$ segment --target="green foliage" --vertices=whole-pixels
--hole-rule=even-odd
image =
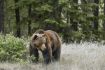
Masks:
[[[74,34],[72,36],[72,40],[75,41],[79,41],[84,39],[84,34],[81,32],[76,31],[71,33]]]
[[[60,24],[58,22],[52,19],[47,19],[43,22],[48,23],[48,25],[52,24],[50,25],[55,25]]]
[[[36,31],[36,30],[40,28],[43,29],[50,29],[56,31],[61,34],[65,42],[78,41],[83,40],[90,41],[90,40],[94,41],[105,40],[104,34],[105,36],[104,29],[105,29],[103,24],[105,20],[104,11],[104,5],[103,1],[105,0],[99,0],[99,4],[96,3],[92,0],[19,0],[15,6],[14,0],[6,0],[5,3],[5,31],[6,33],[13,32],[15,35],[16,29],[15,12],[14,13],[16,7],[18,7],[20,11],[20,15],[21,31],[21,35],[29,36],[28,35],[28,26],[30,26],[31,28],[32,33]],[[98,25],[98,29],[93,28],[97,26],[94,26],[94,21],[97,21],[95,20],[99,20]],[[94,12],[98,6],[98,16],[96,16],[95,17]],[[31,6],[31,15],[29,18],[29,14],[28,9],[30,4]],[[72,26],[76,24],[74,23],[77,23],[77,30],[74,29],[76,28]],[[28,21],[31,20],[31,24],[29,25],[28,25]]]
[[[47,4],[44,4],[35,8],[37,10],[35,11],[41,12],[45,12],[43,11],[48,12],[52,12],[52,6],[51,6]]]
[[[25,54],[26,56],[25,52],[26,54],[25,41],[23,39],[17,38],[10,34],[6,34],[4,37],[4,35],[0,35],[0,61],[11,61],[12,62],[17,61],[21,61],[26,59],[26,58]]]

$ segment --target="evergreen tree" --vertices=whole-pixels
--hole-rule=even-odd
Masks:
[[[32,10],[31,4],[29,4],[28,9],[28,35],[31,35],[31,22],[32,24],[31,19],[31,10],[32,12],[31,8]]]

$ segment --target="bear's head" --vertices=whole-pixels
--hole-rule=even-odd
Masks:
[[[45,34],[43,33],[34,33],[31,39],[31,43],[32,47],[34,47],[43,51],[45,48],[46,50],[46,46],[45,46],[47,39]]]

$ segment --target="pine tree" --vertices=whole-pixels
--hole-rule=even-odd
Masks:
[[[31,12],[32,10],[31,11],[31,7],[32,9],[31,4],[29,4],[28,9],[28,35],[31,35]]]

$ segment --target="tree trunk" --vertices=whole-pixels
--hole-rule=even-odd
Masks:
[[[4,0],[0,0],[0,32],[3,33],[4,31]]]
[[[104,21],[103,26],[104,32],[105,30],[105,18]],[[104,16],[105,14],[105,0],[104,1]]]
[[[73,31],[77,31],[78,29],[78,22],[74,21],[75,18],[72,18],[71,16],[70,20],[72,25],[71,26],[71,27]],[[74,0],[72,1],[76,4],[78,4],[78,0]],[[76,9],[78,9],[78,7],[76,6],[73,7]]]
[[[28,19],[29,17],[28,22],[28,35],[31,35],[31,5],[30,3],[28,10]]]
[[[15,9],[16,21],[16,35],[17,37],[21,37],[21,33],[20,22],[20,15],[19,8],[17,6]],[[16,4],[16,3],[20,0],[15,0],[15,6]]]
[[[94,10],[93,14],[94,14],[95,19],[94,20],[94,30],[97,31],[98,29],[98,19],[97,18],[99,14],[99,7],[97,6]],[[94,3],[99,4],[99,0],[94,0]]]
[[[50,13],[51,16],[50,17],[54,19],[59,23],[60,23],[61,15],[62,10],[62,6],[59,5],[59,0],[52,0],[52,4],[51,5],[53,6],[53,10],[52,13]]]

